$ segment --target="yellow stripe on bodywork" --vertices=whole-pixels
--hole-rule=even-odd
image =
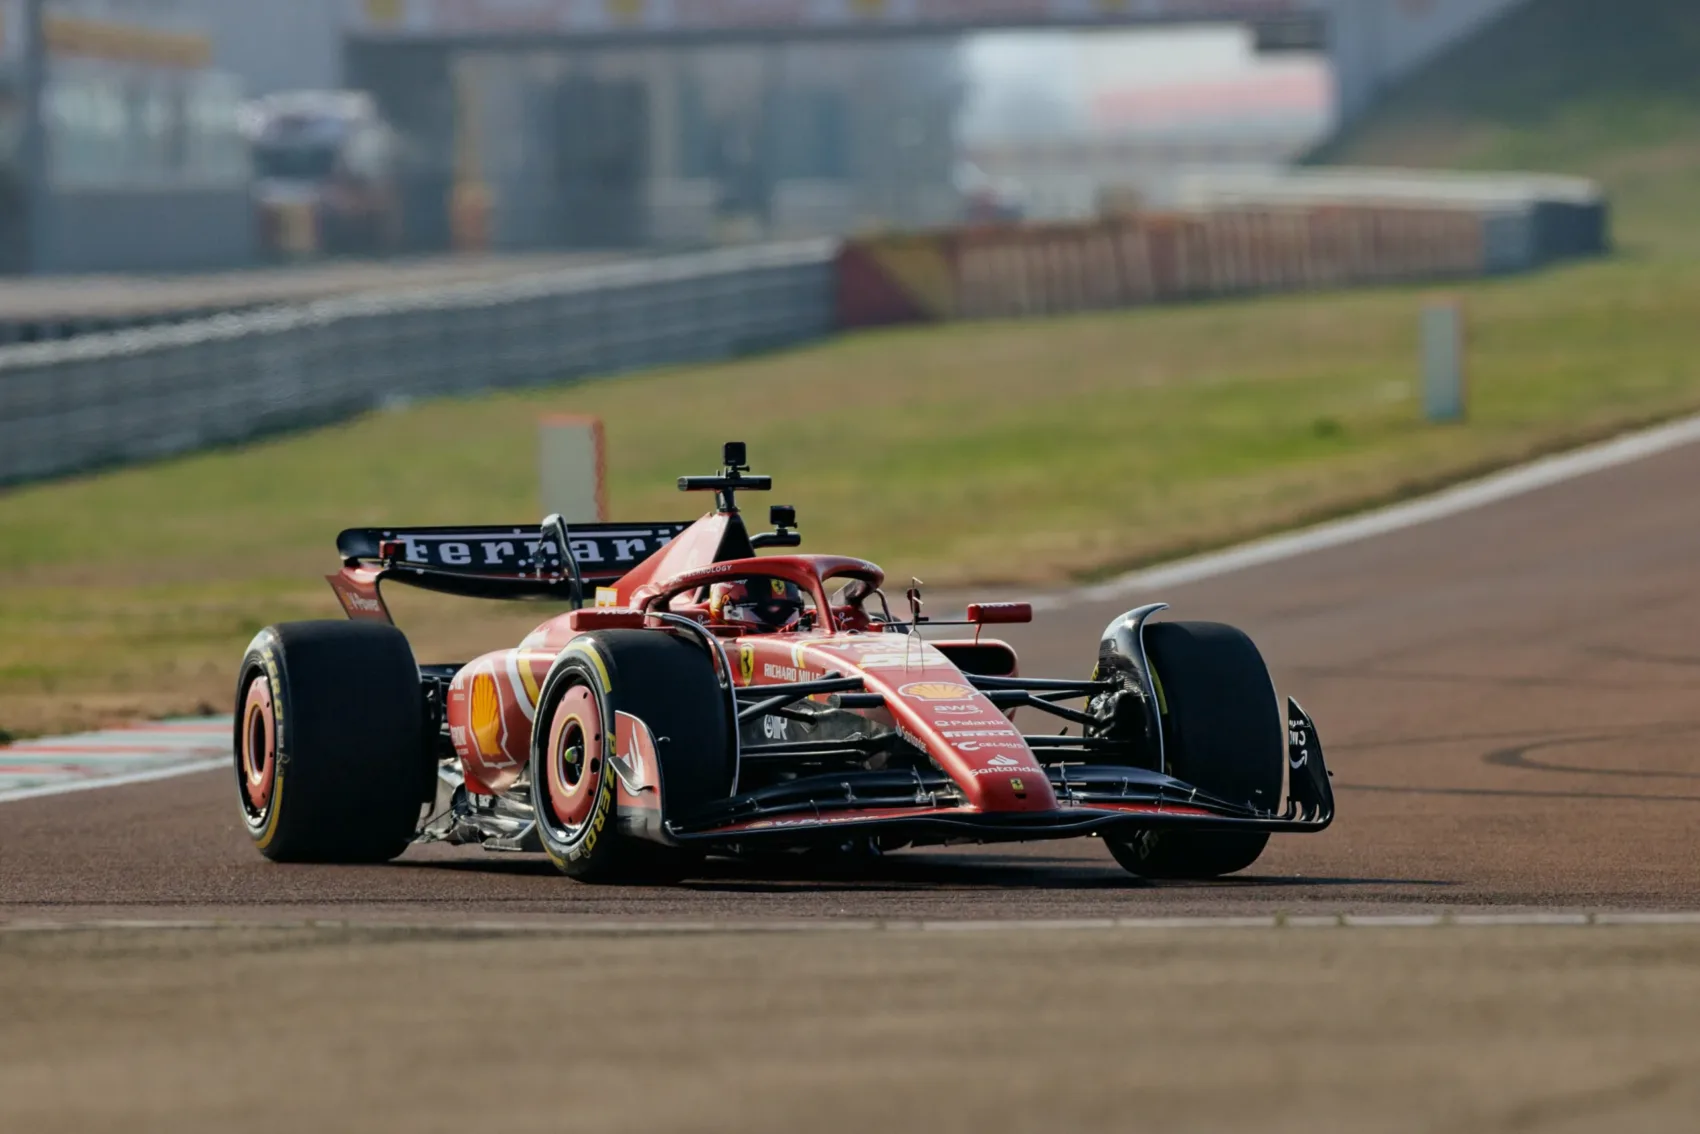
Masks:
[[[530,663],[529,655],[521,654],[517,666],[525,692],[530,702],[534,707],[538,704],[540,693],[539,684]]]

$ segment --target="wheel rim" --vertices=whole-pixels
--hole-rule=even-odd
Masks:
[[[263,816],[271,801],[276,779],[275,713],[269,682],[264,673],[256,675],[249,684],[245,698],[242,716],[240,770],[245,801],[251,814]]]
[[[605,770],[604,737],[600,707],[593,691],[585,685],[577,684],[568,689],[556,706],[551,722],[546,770],[548,800],[555,826],[571,836],[580,832],[591,819]]]

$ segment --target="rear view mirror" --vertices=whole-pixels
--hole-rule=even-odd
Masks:
[[[970,604],[967,608],[967,621],[983,625],[1004,624],[1023,624],[1032,622],[1033,615],[1031,603],[1022,602],[1005,602],[1001,603],[980,603]]]

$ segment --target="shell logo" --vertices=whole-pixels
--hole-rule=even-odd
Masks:
[[[476,750],[482,756],[498,755],[501,750],[501,709],[495,679],[489,673],[480,673],[473,679],[469,715],[470,728]]]
[[[904,685],[898,691],[899,695],[926,701],[953,701],[969,699],[976,695],[975,690],[960,684],[948,682],[917,682]]]

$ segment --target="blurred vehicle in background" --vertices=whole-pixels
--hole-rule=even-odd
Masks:
[[[250,145],[254,170],[253,198],[262,251],[273,258],[295,259],[326,254],[382,255],[398,250],[401,242],[400,205],[397,183],[399,148],[397,136],[369,96],[357,91],[307,90],[276,93],[244,106],[244,131]]]

